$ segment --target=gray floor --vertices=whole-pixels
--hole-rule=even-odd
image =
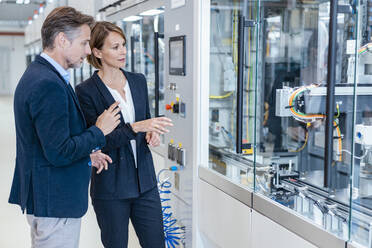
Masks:
[[[18,206],[9,204],[7,203],[13,176],[15,153],[15,135],[14,122],[11,97],[0,96],[0,155],[1,161],[0,165],[2,169],[0,175],[0,248],[17,248],[30,247],[30,243],[29,228],[25,217],[21,212]],[[90,204],[87,214],[83,218],[81,231],[80,248],[99,248],[103,247],[100,241],[100,235],[93,209]],[[132,227],[130,227],[130,238],[128,247],[133,248],[140,247],[136,236]]]

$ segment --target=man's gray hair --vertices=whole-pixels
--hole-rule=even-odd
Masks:
[[[61,32],[63,32],[71,42],[79,35],[79,28],[83,25],[88,25],[91,29],[94,24],[94,20],[91,16],[83,14],[71,7],[57,7],[48,15],[43,24],[41,30],[42,43],[43,49],[54,49],[54,41],[57,35]]]

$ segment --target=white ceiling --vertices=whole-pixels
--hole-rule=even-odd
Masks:
[[[16,4],[16,0],[0,0],[0,26],[13,26],[25,25],[29,17],[33,17],[34,11],[39,9],[40,4],[44,4],[46,2],[43,0],[30,0],[30,4]]]

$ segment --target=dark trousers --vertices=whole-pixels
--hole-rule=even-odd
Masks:
[[[93,199],[92,201],[94,209],[101,232],[101,239],[105,248],[125,248],[128,244],[128,230],[129,218],[130,218],[140,242],[141,247],[146,248],[165,248],[162,211],[158,189],[159,188],[155,187],[153,189],[142,194],[137,198],[114,200],[103,200]]]

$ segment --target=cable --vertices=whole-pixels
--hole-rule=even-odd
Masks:
[[[364,53],[368,51],[369,51],[370,48],[372,48],[372,43],[368,43],[358,49],[358,53],[359,55]]]
[[[342,138],[341,131],[337,122],[336,121],[335,119],[334,123],[336,128],[338,143],[338,148],[339,152],[338,157],[339,155],[339,160],[337,161],[342,161]]]
[[[235,92],[233,91],[229,92],[227,94],[219,96],[214,96],[212,95],[208,97],[211,99],[222,99],[227,98],[233,94]]]
[[[340,112],[339,105],[340,104],[336,103],[337,115],[334,117],[337,118],[340,116]]]
[[[177,220],[173,215],[169,203],[171,199],[167,195],[171,194],[171,190],[172,184],[168,180],[168,178],[160,182],[160,176],[162,172],[169,171],[177,171],[179,167],[175,166],[171,166],[170,168],[166,168],[159,171],[157,175],[158,188],[161,202],[162,206],[163,221],[165,241],[167,248],[176,248],[180,243],[179,241],[184,238],[183,236],[185,232],[182,227],[176,226]]]
[[[322,114],[306,114],[299,111],[295,109],[294,101],[299,95],[306,91],[310,91],[312,88],[319,87],[319,84],[313,84],[309,86],[304,86],[297,89],[292,93],[289,99],[289,105],[291,113],[294,117],[297,120],[301,122],[307,123],[311,123],[315,121],[317,120],[315,119],[324,119],[326,116]],[[338,120],[339,119],[335,119],[333,123],[337,133],[338,141],[338,150],[339,152],[338,157],[339,155],[338,161],[342,161],[342,138],[341,131],[338,124]],[[336,108],[338,113],[337,114],[336,118],[340,115],[339,105],[337,103]]]
[[[305,132],[305,137],[304,144],[299,148],[295,150],[289,150],[289,152],[299,152],[303,150],[306,146],[308,141],[309,132],[308,130],[308,126],[306,126],[305,130],[306,134]],[[308,123],[310,127],[310,125],[312,124]]]
[[[306,120],[315,121],[316,118],[321,119],[322,119],[326,116],[325,115],[319,114],[308,114],[302,113],[298,111],[294,108],[294,101],[297,97],[299,95],[304,92],[312,89],[313,88],[318,87],[318,85],[314,85],[313,83],[313,85],[301,87],[294,91],[291,95],[289,99],[289,102],[290,110],[292,114],[297,119],[302,122],[307,122],[303,120]]]
[[[359,157],[354,155],[354,157],[353,154],[351,152],[345,149],[344,149],[340,152],[345,152],[350,155],[352,156],[357,159],[361,160],[367,156],[370,149],[366,149],[365,153],[361,156]]]
[[[225,132],[228,137],[231,143],[233,140],[233,138],[231,133],[222,126],[221,129],[221,130]]]

